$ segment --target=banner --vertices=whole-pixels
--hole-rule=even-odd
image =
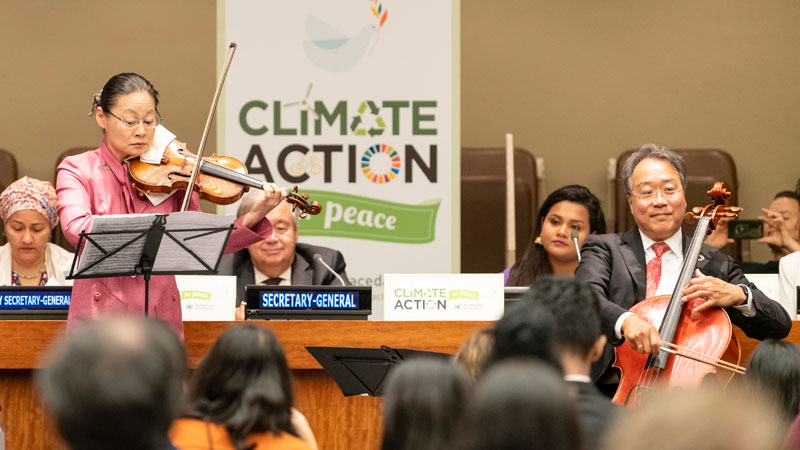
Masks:
[[[349,278],[354,284],[380,287],[382,273],[448,273],[458,270],[459,209],[457,204],[459,184],[458,97],[458,11],[457,2],[412,0],[270,1],[227,1],[220,4],[220,47],[234,41],[239,45],[228,77],[220,112],[220,150],[245,162],[251,176],[289,188],[295,186],[322,205],[322,213],[299,222],[299,241],[339,249],[345,256]],[[230,205],[223,213],[234,214],[236,205]],[[376,301],[382,299],[382,291],[374,288]]]

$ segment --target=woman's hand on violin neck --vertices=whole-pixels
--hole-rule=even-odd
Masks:
[[[286,192],[274,184],[264,184],[262,190],[260,191],[261,195],[253,204],[249,212],[247,212],[243,218],[243,225],[249,228],[251,228],[263,219],[266,215],[286,198]]]
[[[695,271],[695,276],[683,291],[683,296],[682,300],[686,302],[698,299],[704,300],[704,302],[694,308],[693,312],[699,312],[714,307],[724,307],[741,305],[747,299],[741,287],[726,282],[715,277],[705,276],[699,269]]]
[[[661,339],[657,328],[650,323],[638,316],[634,314],[626,318],[622,324],[621,331],[626,341],[630,344],[632,348],[642,353],[651,353],[656,355],[660,352]]]

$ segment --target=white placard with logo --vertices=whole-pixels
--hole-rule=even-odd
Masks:
[[[181,297],[181,304],[183,321],[235,321],[236,285],[236,276],[176,275],[176,281]]]
[[[496,274],[385,274],[384,279],[384,320],[395,321],[476,320],[476,321],[497,320],[502,316],[504,303],[503,273]]]

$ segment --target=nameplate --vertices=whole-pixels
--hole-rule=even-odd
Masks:
[[[59,286],[49,285],[47,286],[0,286],[0,320],[67,320],[68,312],[71,297],[71,286]]]
[[[71,297],[71,286],[4,286],[0,288],[0,310],[6,311],[21,310],[68,310]]]
[[[245,297],[247,305],[246,313],[247,319],[366,319],[371,312],[371,287],[366,286],[283,286],[247,285],[245,291]]]
[[[470,321],[490,321],[499,319],[502,315],[504,302],[503,274],[384,274],[384,321],[433,321],[437,320]]]
[[[235,321],[236,285],[236,276],[196,275],[176,275],[175,279],[180,292],[182,315],[183,321]]]

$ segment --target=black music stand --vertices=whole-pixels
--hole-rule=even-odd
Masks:
[[[382,346],[378,348],[315,347],[306,347],[307,351],[314,357],[328,374],[337,384],[345,396],[349,396],[366,394],[370,396],[383,396],[386,378],[393,367],[410,358],[425,356],[445,359],[450,358],[449,354],[406,349],[393,349],[387,346]]]
[[[216,274],[230,235],[234,228],[232,221],[228,225],[212,227],[186,224],[203,223],[202,216],[221,217],[197,212],[184,212],[169,214],[115,216],[113,225],[101,227],[101,231],[81,232],[68,279],[97,278],[144,275],[145,284],[144,315],[149,316],[149,281],[151,275],[201,275]],[[171,218],[181,218],[177,227],[169,228]],[[114,216],[99,216],[95,221],[106,219]],[[166,258],[158,259],[160,252]]]

